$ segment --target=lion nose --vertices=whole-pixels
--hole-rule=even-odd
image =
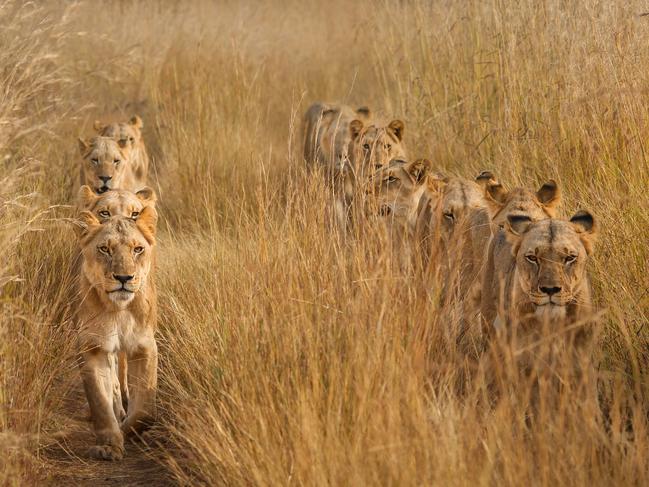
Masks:
[[[113,178],[110,176],[99,176],[99,179],[105,184],[110,180]]]
[[[550,296],[551,296],[560,292],[562,288],[557,286],[553,287],[547,287],[541,286],[540,288],[541,292],[542,292]]]
[[[114,273],[113,277],[117,280],[124,284],[129,281],[133,279],[134,276],[132,275],[115,275]]]

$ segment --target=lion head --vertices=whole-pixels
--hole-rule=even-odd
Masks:
[[[515,265],[512,278],[511,293],[515,309],[527,314],[533,313],[538,317],[545,317],[554,319],[565,317],[569,306],[578,307],[590,307],[590,292],[586,269],[586,264],[593,251],[593,246],[596,234],[596,223],[594,218],[588,211],[579,211],[568,221],[551,218],[532,222],[525,216],[510,215],[505,228],[508,241],[512,244]]]
[[[402,142],[405,125],[401,120],[393,120],[386,126],[371,124],[366,126],[362,120],[357,119],[350,122],[349,127],[351,138],[349,145],[349,160],[351,166],[358,176],[368,175],[386,165],[393,159],[405,159],[405,149]]]
[[[432,228],[437,237],[436,239],[443,250],[448,248],[451,242],[457,241],[459,233],[465,233],[467,226],[477,213],[484,214],[487,209],[487,203],[484,196],[484,185],[497,183],[494,177],[489,171],[484,171],[473,181],[458,177],[448,177],[437,175],[430,177],[427,182],[427,191],[430,198],[432,215],[430,217]]]
[[[545,183],[535,192],[525,188],[515,188],[508,191],[499,182],[491,182],[485,185],[485,198],[487,202],[493,224],[497,227],[502,228],[509,216],[526,216],[531,221],[535,221],[554,217],[561,198],[561,193],[555,181],[550,180]]]
[[[414,227],[419,199],[425,188],[425,180],[432,167],[432,162],[426,159],[419,159],[413,162],[409,162],[399,159],[394,159],[387,165],[377,170],[369,179],[366,186],[366,211],[371,215],[379,215],[394,223]]]
[[[104,124],[98,120],[94,122],[94,127],[98,135],[113,138],[124,146],[131,150],[135,150],[143,145],[142,129],[143,125],[142,119],[135,114],[128,122],[118,123]]]
[[[81,171],[81,182],[95,189],[99,194],[111,189],[124,187],[124,181],[128,175],[128,169],[130,152],[123,141],[117,141],[110,137],[99,136],[92,138],[89,142],[79,138],[79,148],[83,159]]]
[[[156,197],[155,192],[150,188],[146,187],[136,193],[126,190],[117,189],[107,191],[101,194],[97,194],[88,185],[84,185],[80,188],[78,197],[80,209],[92,212],[102,222],[114,216],[122,216],[134,219],[138,218],[144,207],[155,207]]]
[[[152,256],[155,243],[155,236],[157,217],[155,210],[146,206],[136,220],[120,216],[113,217],[102,223],[89,211],[81,212],[78,220],[77,231],[83,255],[82,276],[99,297],[100,301],[105,305],[122,309],[126,308],[138,292],[146,288],[152,265]]]

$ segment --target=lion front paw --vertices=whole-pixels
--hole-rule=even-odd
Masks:
[[[118,461],[123,459],[124,453],[124,448],[116,445],[96,445],[91,447],[89,451],[89,455],[93,458],[101,460],[114,461]]]

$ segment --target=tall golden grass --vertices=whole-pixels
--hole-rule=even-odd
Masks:
[[[0,178],[0,484],[21,485],[49,465],[40,452],[66,424],[60,404],[79,380],[74,355],[74,329],[68,304],[74,288],[69,265],[76,242],[67,222],[78,183],[77,136],[90,134],[93,119],[141,114],[155,167],[151,180],[160,196],[161,223],[157,279],[160,296],[160,434],[164,436],[164,467],[180,484],[299,485],[647,484],[649,477],[648,407],[649,322],[649,165],[646,152],[649,135],[649,21],[642,2],[579,1],[566,4],[540,1],[341,2],[144,2],[24,4],[5,0],[0,5],[0,150],[3,172]],[[430,158],[440,170],[469,177],[486,168],[506,184],[532,186],[553,177],[563,188],[565,215],[585,206],[597,215],[602,231],[591,268],[597,306],[605,310],[597,355],[597,396],[593,377],[560,388],[521,380],[506,353],[498,367],[505,392],[491,402],[488,373],[482,362],[470,373],[453,335],[458,317],[440,305],[435,282],[425,287],[394,263],[386,235],[370,225],[361,238],[341,239],[328,227],[328,194],[321,181],[307,176],[301,156],[300,116],[315,99],[360,103],[405,120],[409,155]],[[529,398],[537,386],[541,404],[530,411]],[[549,372],[559,377],[571,366],[558,363]]]

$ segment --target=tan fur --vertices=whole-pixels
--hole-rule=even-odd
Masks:
[[[140,186],[133,188],[123,188],[134,190],[141,189],[147,180],[150,162],[142,134],[143,122],[139,116],[135,115],[127,122],[104,124],[99,121],[95,122],[94,127],[98,135],[113,138],[128,149],[133,173]],[[117,188],[121,186],[113,186]]]
[[[536,334],[543,326],[575,323],[587,319],[592,313],[591,292],[586,267],[587,262],[593,251],[593,245],[596,235],[595,219],[587,212],[577,212],[569,221],[551,218],[533,222],[521,216],[510,216],[505,226],[506,239],[511,243],[512,267],[506,274],[504,291],[499,300],[499,322],[518,327],[518,334],[530,332]]]
[[[93,457],[110,460],[121,459],[124,453],[124,434],[139,430],[155,417],[155,398],[157,383],[157,348],[154,336],[156,325],[157,302],[155,285],[153,281],[153,258],[157,217],[154,208],[145,207],[137,220],[118,216],[110,218],[103,224],[90,212],[82,211],[76,228],[83,256],[83,260],[79,281],[79,293],[81,300],[77,314],[79,326],[78,342],[81,359],[81,373],[91,413],[97,444],[90,450]],[[127,414],[123,410],[117,373],[117,353],[124,351],[128,361],[128,380],[130,395]],[[114,276],[133,276],[124,285]]]
[[[100,193],[112,189],[126,189],[134,192],[144,187],[144,180],[137,175],[132,164],[130,151],[126,145],[109,137],[97,136],[88,141],[79,138],[79,147],[82,158],[80,177],[82,185],[88,185],[95,191]]]
[[[509,217],[525,217],[530,221],[537,221],[553,217],[560,202],[560,191],[554,181],[548,181],[536,192],[523,188],[515,188],[509,191],[505,190],[500,184],[491,184],[486,186],[485,194],[489,207],[492,220],[492,231],[493,235],[488,246],[482,279],[480,312],[483,324],[490,330],[496,317],[496,303],[502,293],[502,285],[506,274],[513,264],[511,246],[505,237],[503,228]]]
[[[99,220],[103,222],[114,216],[121,216],[136,219],[139,215],[145,206],[155,207],[156,197],[155,192],[150,188],[146,187],[135,193],[121,189],[110,190],[100,194],[95,193],[89,186],[84,185],[80,188],[78,196],[79,205],[79,209],[89,211],[95,215]]]

